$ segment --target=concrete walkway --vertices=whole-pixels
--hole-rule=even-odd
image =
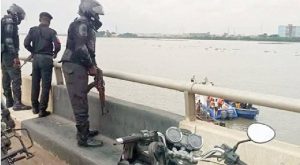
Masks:
[[[23,159],[14,163],[17,165],[68,165],[67,163],[40,146],[40,145],[35,142],[34,141],[34,146],[28,150],[35,155],[31,158],[27,160],[28,159]],[[21,128],[21,121],[31,119],[37,117],[37,115],[33,115],[31,111],[32,110],[24,111],[20,111],[18,112],[11,110],[11,115],[14,120],[16,123],[16,128]],[[21,148],[20,142],[15,138],[12,138],[12,150],[10,151],[15,150]],[[28,137],[24,135],[22,135],[22,139],[26,146],[30,145]]]
[[[21,164],[25,161],[30,164],[59,164],[65,165],[66,163],[62,161],[57,158],[58,157],[63,160],[70,164],[74,165],[78,165],[87,164],[91,165],[95,164],[100,165],[104,165],[117,164],[120,154],[121,156],[122,146],[117,146],[111,145],[115,142],[113,140],[102,136],[95,137],[104,141],[104,146],[97,148],[86,148],[78,147],[76,141],[77,143],[75,136],[76,132],[75,127],[75,123],[53,114],[45,118],[37,118],[37,115],[33,115],[31,111],[11,111],[12,117],[19,123],[21,123],[21,127],[29,130],[31,135],[35,142],[48,150],[44,150],[36,145],[37,149],[32,149],[36,157],[29,160],[23,160]],[[56,157],[49,153],[55,153]],[[56,159],[59,162],[52,162]],[[39,154],[41,151],[41,155]]]

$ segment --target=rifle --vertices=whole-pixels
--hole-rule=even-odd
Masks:
[[[97,68],[97,73],[94,78],[94,82],[93,82],[89,84],[88,83],[87,93],[94,87],[98,90],[100,102],[101,104],[102,115],[107,114],[105,113],[109,113],[108,109],[104,114],[105,104],[105,89],[104,85],[105,85],[103,78],[103,73],[101,69],[99,68]]]
[[[24,63],[19,67],[21,68],[28,62],[32,60],[33,56],[33,54],[29,55],[24,61]]]

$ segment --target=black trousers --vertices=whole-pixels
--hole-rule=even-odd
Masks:
[[[42,111],[46,110],[48,106],[49,97],[49,93],[51,88],[52,77],[53,65],[53,60],[52,56],[44,54],[35,54],[34,57],[32,65],[32,86],[31,97],[32,105],[33,107]],[[40,103],[38,99],[40,92],[40,82],[42,79],[42,90],[40,100]]]
[[[88,84],[88,74],[86,68],[78,64],[68,62],[64,62],[62,66],[63,71],[66,83],[68,93],[69,97],[72,107],[76,122],[76,125],[89,125],[88,116],[89,118],[88,111],[87,88]]]
[[[12,64],[12,61],[6,60],[5,59],[6,56],[10,56],[9,55],[8,53],[2,53],[1,56],[3,56],[1,70],[2,68],[2,83],[3,93],[5,97],[6,95],[6,99],[10,99],[11,100],[13,99],[12,94],[13,91],[13,94],[15,101],[21,101],[21,87],[22,81],[21,76],[21,72],[20,68],[14,68]]]

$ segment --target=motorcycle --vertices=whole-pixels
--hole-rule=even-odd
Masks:
[[[28,159],[33,157],[33,154],[28,151],[33,145],[33,143],[32,139],[28,130],[23,128],[21,129],[15,129],[15,124],[11,117],[10,116],[9,110],[4,106],[3,100],[1,100],[1,164],[4,165],[13,165],[15,162],[20,160],[26,158]],[[12,149],[11,144],[12,146],[12,142],[11,140],[12,138],[16,138],[20,142],[21,148],[16,150],[11,151]],[[28,139],[29,137],[30,142],[29,146],[26,146],[23,141],[21,136],[20,135],[19,131],[21,131],[26,132]]]
[[[200,161],[217,163],[210,159],[215,159],[219,162],[223,161],[224,164],[229,165],[246,165],[246,163],[239,159],[239,155],[235,152],[240,144],[250,141],[261,144],[272,140],[275,136],[275,131],[270,126],[260,123],[254,123],[248,127],[247,134],[249,139],[240,141],[233,147],[223,144],[220,146],[216,146],[211,150],[203,154],[201,150],[203,144],[203,140],[201,136],[195,134],[188,130],[175,127],[171,127],[166,130],[165,134],[156,131],[142,130],[138,133],[135,133],[129,136],[117,138],[117,144],[122,144],[124,145],[122,154],[118,165],[193,165],[198,163]]]
[[[7,164],[11,165],[15,162],[25,158],[29,159],[33,157],[33,154],[28,151],[33,145],[33,142],[29,133],[27,129],[6,129],[5,123],[1,123],[1,142],[2,140],[1,149],[1,164]],[[13,138],[17,138],[20,143],[21,147],[22,148],[13,151],[9,151],[12,149],[11,146],[11,139]],[[30,144],[29,146],[25,146],[21,136],[19,135],[18,131],[25,131],[27,135],[30,140]]]
[[[256,123],[252,124],[248,127],[247,132],[248,139],[237,142],[237,144],[233,147],[231,147],[225,144],[223,144],[220,146],[216,146],[211,150],[205,153],[200,157],[202,158],[197,158],[197,160],[202,161],[214,162],[209,159],[211,158],[215,158],[219,162],[224,161],[224,164],[229,165],[246,165],[246,163],[241,160],[240,160],[239,156],[236,152],[237,149],[240,144],[252,141],[252,142],[260,144],[269,142],[270,141],[275,137],[275,132],[273,128],[267,125],[260,123]]]
[[[139,133],[135,133],[129,136],[117,138],[117,144],[124,144],[123,152],[118,165],[176,165],[184,164],[186,165],[193,164],[197,164],[198,161],[195,159],[200,157],[199,151],[202,146],[202,140],[201,136],[194,134],[190,131],[185,129],[181,129],[176,127],[171,127],[166,130],[165,135],[160,132],[154,131],[145,130],[141,130]]]

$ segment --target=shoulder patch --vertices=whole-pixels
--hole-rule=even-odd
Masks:
[[[5,17],[7,18],[4,18],[4,23],[8,24],[12,24],[13,23],[13,19],[9,17]]]
[[[89,36],[88,35],[87,29],[88,31],[88,29],[86,24],[80,24],[78,28],[80,29],[78,29],[79,31],[79,35],[85,37]]]

